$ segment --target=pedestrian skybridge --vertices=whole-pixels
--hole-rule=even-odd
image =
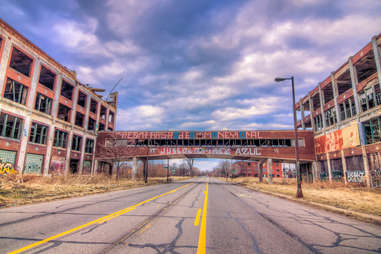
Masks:
[[[295,161],[295,135],[293,130],[251,131],[225,131],[133,131],[99,132],[97,140],[95,157],[99,161],[129,160],[135,158],[142,158],[150,160],[173,158],[219,158],[245,160],[251,160],[272,159],[286,161]],[[313,131],[298,131],[299,147],[299,155],[301,161],[309,162],[314,160]]]

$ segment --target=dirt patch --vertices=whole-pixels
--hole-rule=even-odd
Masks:
[[[367,187],[359,185],[346,185],[340,182],[335,182],[331,183],[327,182],[317,182],[315,183],[303,183],[302,188],[305,200],[351,211],[363,213],[371,215],[381,216],[381,189],[368,189]],[[258,178],[244,177],[239,178],[231,179],[227,180],[242,185],[254,190],[282,194],[291,197],[295,197],[296,191],[296,183],[295,179],[273,179],[273,183],[269,185],[266,181],[260,184]]]
[[[133,180],[131,179],[122,178],[118,181],[107,176],[54,176],[50,177],[34,176],[24,176],[23,181],[16,176],[4,176],[0,178],[0,208],[47,201],[65,198],[75,197],[104,192],[134,188],[149,185],[166,183],[166,177],[161,177],[149,178],[146,185],[142,179]],[[176,181],[188,179],[190,177],[171,177],[172,181]]]

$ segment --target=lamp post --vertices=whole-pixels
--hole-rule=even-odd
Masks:
[[[301,183],[301,178],[299,160],[299,151],[298,140],[297,121],[296,114],[295,97],[294,82],[294,78],[292,75],[291,77],[283,78],[279,77],[275,78],[276,83],[277,82],[281,82],[287,80],[291,80],[292,86],[293,106],[294,125],[295,139],[295,143],[296,163],[296,167],[297,189],[296,198],[303,198],[302,188]]]

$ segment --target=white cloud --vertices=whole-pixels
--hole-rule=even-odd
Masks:
[[[165,115],[164,109],[160,107],[156,106],[146,105],[135,106],[137,107],[126,108],[122,108],[118,110],[118,117],[117,115],[118,123],[118,129],[129,130],[152,129],[158,129]]]
[[[261,115],[270,114],[278,110],[282,109],[284,100],[283,98],[275,97],[269,97],[267,98],[260,98],[254,99],[250,101],[246,100],[242,103],[247,104],[251,104],[251,106],[247,108],[229,107],[224,108],[215,110],[212,114],[213,118],[219,121],[229,121],[239,119],[247,119],[256,116]]]

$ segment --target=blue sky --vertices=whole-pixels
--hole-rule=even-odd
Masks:
[[[210,129],[275,129],[292,128],[290,86],[286,83],[273,82],[275,76],[292,75],[296,76],[296,94],[299,99],[368,42],[372,36],[381,32],[381,1],[377,0],[268,0],[247,1],[243,0],[154,0],[150,1],[134,0],[97,0],[85,1],[75,0],[55,1],[3,0],[0,4],[0,17],[62,64],[77,71],[78,78],[84,83],[110,90],[116,81],[124,77],[118,88],[120,94],[117,124],[117,129],[130,130],[156,130],[179,129],[205,130]]]

